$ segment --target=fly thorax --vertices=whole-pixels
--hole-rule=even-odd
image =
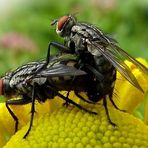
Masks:
[[[32,83],[37,83],[38,85],[42,85],[46,82],[47,78],[41,77],[37,78],[33,78],[32,82],[30,83],[34,84]]]
[[[86,46],[85,41],[83,38],[79,38],[81,37],[77,34],[73,35],[75,36],[71,36],[70,41],[69,48],[71,49],[72,47],[70,45],[73,45],[75,49],[75,52],[78,53],[80,51],[87,51],[87,44]]]
[[[71,33],[71,37],[73,37],[77,39],[79,38],[83,40],[83,43],[88,41],[85,40],[88,39],[92,39],[93,37],[89,31],[88,32],[86,27],[79,24],[74,26],[73,25]]]
[[[9,83],[10,87],[13,88],[17,86],[17,85],[22,83],[24,80],[24,78],[16,75],[14,75],[11,79]]]
[[[76,25],[72,27],[72,32],[70,37],[70,41],[71,39],[75,44],[75,48],[76,52],[80,51],[81,50],[88,51],[93,55],[99,55],[97,56],[101,55],[101,54],[98,49],[94,46],[92,44],[89,40],[89,38],[93,38],[89,35],[91,35],[89,31],[85,31],[88,29],[84,26],[82,26]]]

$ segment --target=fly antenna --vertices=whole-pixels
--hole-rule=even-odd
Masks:
[[[52,20],[51,24],[52,26],[56,24],[58,21],[58,19],[54,19],[56,20]]]

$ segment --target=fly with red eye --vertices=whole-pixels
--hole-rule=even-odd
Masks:
[[[76,54],[79,56],[88,52],[95,57],[97,57],[101,55],[109,61],[128,81],[138,89],[143,92],[142,88],[141,87],[134,76],[131,72],[128,67],[124,62],[125,58],[131,62],[144,73],[148,74],[148,68],[143,65],[134,58],[127,53],[117,45],[117,41],[114,39],[106,35],[100,29],[93,25],[88,23],[81,22],[77,22],[75,17],[71,15],[67,16],[63,16],[57,21],[57,25],[56,30],[57,34],[63,37],[67,47],[68,47],[70,51],[74,49]],[[58,24],[62,24],[59,28]],[[68,31],[67,27],[68,28],[70,29]]]
[[[94,25],[89,23],[83,22],[78,22],[75,17],[71,15],[66,15],[68,16],[64,16],[59,19],[53,24],[57,24],[56,29],[56,33],[64,39],[64,45],[59,43],[54,42],[54,46],[58,48],[64,53],[72,53],[76,55],[78,59],[79,63],[79,67],[88,73],[92,74],[95,78],[97,84],[96,89],[98,90],[98,94],[93,96],[89,98],[91,101],[96,102],[103,99],[103,103],[109,121],[112,125],[116,125],[110,119],[107,107],[107,103],[106,99],[108,95],[110,97],[109,98],[112,103],[117,110],[118,108],[115,104],[112,98],[113,95],[114,85],[116,78],[116,70],[124,77],[135,87],[140,91],[143,93],[144,92],[141,86],[127,65],[126,66],[125,60],[129,60],[132,63],[143,72],[143,73],[148,74],[148,68],[143,65],[121,48],[117,45],[117,41],[106,34]],[[49,45],[48,52],[50,52],[50,47]]]
[[[84,107],[79,104],[78,104],[69,98],[69,93],[70,91],[74,91],[74,92],[79,98],[88,103],[92,103],[93,104],[94,103],[84,98],[79,93],[82,91],[87,93],[91,96],[91,91],[90,94],[89,93],[90,86],[89,85],[91,82],[93,87],[95,84],[92,77],[90,77],[87,73],[82,70],[76,68],[77,62],[77,61],[73,55],[69,55],[50,57],[50,61],[46,67],[46,68],[42,69],[42,71],[40,67],[44,67],[43,66],[46,62],[46,60],[31,62],[21,66],[16,69],[16,70],[6,73],[6,75],[0,79],[0,96],[4,95],[7,99],[6,102],[6,106],[10,114],[14,120],[15,122],[15,132],[17,131],[19,122],[17,117],[13,112],[9,106],[10,105],[22,105],[26,104],[31,103],[31,115],[29,128],[24,136],[25,139],[27,135],[28,135],[31,129],[33,121],[35,110],[35,103],[36,99],[39,102],[44,102],[48,99],[52,99],[56,96],[66,101],[65,105],[67,105],[71,104],[82,110],[92,114],[98,114],[94,112],[89,110],[88,110]],[[68,91],[67,96],[62,95],[59,91],[62,91],[60,90]],[[19,99],[13,99],[11,98],[16,97],[18,96],[22,97]],[[73,81],[72,85],[73,86],[69,85]],[[32,72],[35,71],[35,73]]]

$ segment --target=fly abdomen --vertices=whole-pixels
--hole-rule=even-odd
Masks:
[[[102,74],[105,77],[100,81],[101,80],[96,80],[96,92],[98,92],[98,98],[95,100],[99,100],[102,96],[103,97],[107,95],[110,95],[112,93],[114,86],[114,85],[116,78],[116,70],[110,62],[107,62],[109,61],[105,59],[104,56],[98,56],[100,57],[95,57],[95,65],[96,63],[95,67],[97,71],[98,69],[98,72]]]
[[[87,77],[85,76],[81,77],[81,76],[72,77],[74,76],[65,76],[61,77],[55,77],[48,79],[48,82],[54,86],[55,86],[59,89],[57,90],[65,90],[69,91],[72,90],[85,91],[85,87],[87,79]]]
[[[94,56],[95,60],[95,64],[96,64],[95,68],[101,73],[103,73],[101,74],[107,73],[111,71],[112,68],[113,70],[113,65],[102,55],[100,56]]]

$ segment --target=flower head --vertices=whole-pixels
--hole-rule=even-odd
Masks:
[[[70,98],[72,98],[78,103],[89,110],[99,113],[96,115],[83,111],[74,106],[70,105],[68,107],[62,106],[62,101],[57,97],[51,101],[48,100],[45,104],[36,103],[36,112],[32,128],[29,134],[26,139],[22,139],[28,129],[29,123],[25,125],[30,119],[30,106],[11,106],[11,107],[19,119],[19,128],[24,127],[16,133],[8,142],[5,146],[5,148],[11,148],[12,146],[18,148],[23,147],[27,148],[32,147],[63,147],[63,148],[67,147],[71,148],[80,147],[94,148],[101,147],[118,147],[130,147],[148,147],[148,126],[145,124],[148,123],[148,119],[146,116],[148,114],[148,110],[145,108],[145,119],[145,123],[134,116],[132,114],[136,109],[140,103],[145,100],[144,98],[145,94],[143,94],[135,88],[128,82],[118,73],[117,78],[115,89],[115,92],[118,96],[113,98],[118,107],[127,111],[126,113],[115,109],[113,105],[108,101],[108,105],[109,113],[111,120],[118,126],[114,127],[108,122],[107,118],[102,101],[96,104],[87,104],[75,97],[73,93],[70,93]],[[7,132],[13,134],[14,130],[14,123],[12,118],[4,106],[4,104],[1,104],[0,113],[0,130],[2,131],[0,134],[0,143],[2,143],[0,146],[4,145],[5,141],[4,137],[8,137]],[[148,76],[146,76],[141,72],[133,65],[128,62],[127,63],[141,85],[146,93],[148,89]],[[140,60],[143,64],[148,65],[146,61]],[[148,103],[145,101],[146,106]]]
[[[103,107],[102,105],[95,105],[91,106],[84,106],[91,110],[95,110],[99,115],[94,115],[81,110],[75,107],[70,106],[68,107],[62,107],[51,114],[48,113],[34,120],[34,124],[29,134],[25,140],[23,137],[28,128],[28,125],[24,127],[12,137],[5,147],[6,148],[11,148],[11,146],[18,148],[23,147],[27,148],[32,147],[58,147],[72,147],[76,148],[87,147],[118,147],[116,148],[123,147],[129,147],[129,148],[133,146],[138,147],[142,146],[144,147],[148,147],[148,127],[141,121],[129,114],[117,110],[112,106],[109,107],[109,111],[112,121],[116,123],[117,127],[113,127],[108,121]]]

